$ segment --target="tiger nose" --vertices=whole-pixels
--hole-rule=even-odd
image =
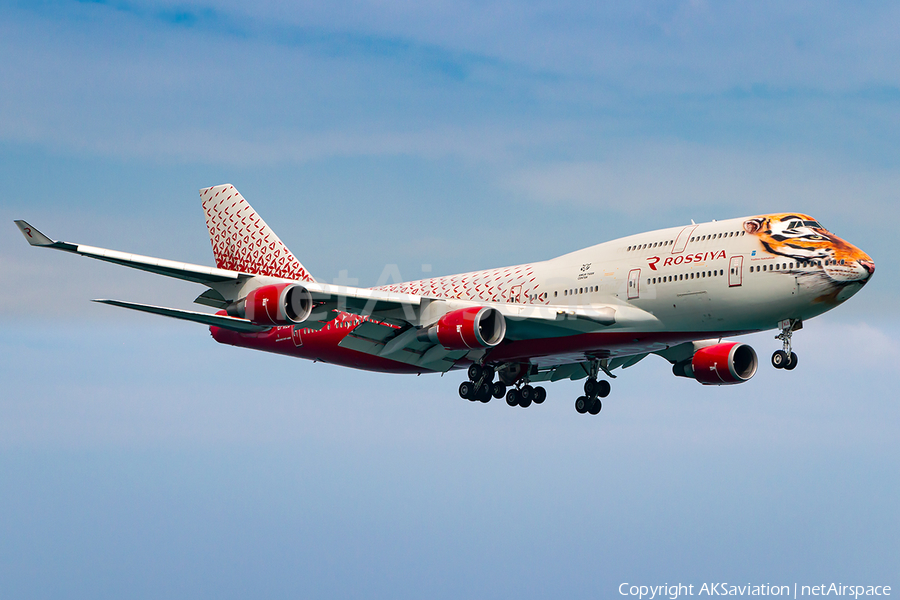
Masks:
[[[875,268],[874,260],[873,262],[870,258],[869,260],[859,260],[858,263],[866,270],[867,274],[866,279],[870,278],[874,274]]]

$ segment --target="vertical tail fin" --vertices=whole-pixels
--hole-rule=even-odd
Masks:
[[[302,281],[315,281],[308,272],[235,188],[230,183],[199,190],[201,197],[217,268]]]

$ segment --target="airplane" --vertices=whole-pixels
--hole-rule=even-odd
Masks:
[[[461,398],[483,402],[503,398],[511,406],[527,407],[545,402],[546,389],[533,383],[584,379],[584,393],[575,400],[576,412],[597,415],[610,391],[615,369],[626,369],[653,353],[670,362],[674,376],[691,378],[705,385],[732,385],[748,381],[758,371],[758,356],[751,346],[723,338],[775,329],[783,346],[771,355],[774,368],[793,370],[799,361],[792,349],[792,334],[810,319],[836,307],[858,292],[872,278],[875,263],[869,255],[825,229],[818,221],[802,213],[768,214],[680,226],[627,236],[539,262],[367,288],[321,283],[310,274],[233,186],[225,184],[199,190],[217,267],[213,268],[53,240],[25,221],[14,221],[29,243],[205,285],[207,289],[194,302],[219,310],[212,314],[109,299],[94,300],[109,305],[205,324],[216,342],[372,371],[421,374],[466,369],[468,378],[458,386]]]

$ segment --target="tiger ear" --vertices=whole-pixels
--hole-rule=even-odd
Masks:
[[[745,221],[743,225],[745,231],[749,234],[755,234],[763,230],[763,225],[767,222],[767,218],[763,217],[759,217],[761,218],[756,218]]]

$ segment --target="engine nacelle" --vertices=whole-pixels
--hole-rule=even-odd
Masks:
[[[488,307],[470,307],[453,311],[442,316],[437,323],[419,333],[418,338],[440,344],[449,350],[460,350],[492,347],[497,345],[505,338],[506,326],[505,318],[498,310]]]
[[[678,376],[691,377],[705,385],[727,385],[745,382],[754,376],[758,367],[757,355],[751,346],[736,342],[727,342],[701,348],[695,352],[692,358],[675,364],[673,368],[673,373]]]
[[[284,283],[263,286],[253,290],[243,299],[228,309],[229,313],[263,325],[290,325],[302,323],[310,316],[313,308],[313,302],[311,294],[305,287],[295,284]]]

